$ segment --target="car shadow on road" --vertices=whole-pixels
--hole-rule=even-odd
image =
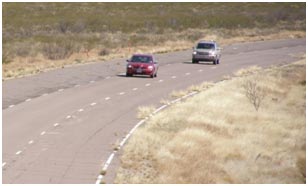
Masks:
[[[148,78],[153,79],[149,76],[143,75],[139,75],[127,76],[124,74],[120,74],[116,75],[119,77],[132,78]]]
[[[205,62],[193,63],[190,61],[187,61],[183,62],[183,64],[187,64],[196,65],[214,65],[213,62]]]

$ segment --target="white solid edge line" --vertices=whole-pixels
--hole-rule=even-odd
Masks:
[[[175,103],[181,100],[181,98],[178,98],[172,101],[171,102],[171,103]]]
[[[11,108],[15,106],[16,105],[10,105],[9,108]]]
[[[107,170],[107,169],[114,157],[115,153],[114,151],[108,158],[104,165],[102,170]]]
[[[167,105],[163,105],[157,109],[152,113],[155,114],[166,107],[167,107]]]
[[[125,137],[125,139],[124,137],[122,141],[121,141],[119,146],[122,147],[125,143],[127,140],[138,127],[145,122],[144,118],[143,120],[139,121],[130,131]]]
[[[18,155],[22,153],[22,151],[18,151],[14,154]]]
[[[123,139],[120,143],[119,147],[122,147],[132,134],[135,130],[147,120],[150,118],[148,117],[146,117],[146,118],[138,122],[130,131]],[[114,151],[109,157],[104,165],[103,169],[101,169],[106,171],[108,167],[111,163],[113,158],[114,158],[116,151]],[[187,95],[177,99],[172,101],[171,103],[174,103],[182,99],[183,99],[183,97],[188,97],[196,94],[199,92],[194,91]],[[157,109],[152,113],[155,114],[161,110],[168,106],[169,105],[163,105]],[[102,175],[99,175],[95,184],[99,184],[101,181],[103,177]]]
[[[103,177],[102,175],[99,175],[95,184],[100,184],[101,181]]]

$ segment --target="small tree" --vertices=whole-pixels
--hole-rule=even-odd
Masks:
[[[251,104],[253,104],[253,105],[257,112],[262,102],[265,97],[265,92],[263,88],[259,86],[256,79],[246,79],[242,85],[245,91],[245,94]]]

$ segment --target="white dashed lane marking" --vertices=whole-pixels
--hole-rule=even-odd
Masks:
[[[31,101],[31,98],[27,99],[25,101],[27,102]]]
[[[35,141],[31,140],[27,143],[30,144],[31,144]]]
[[[9,108],[11,108],[15,106],[16,105],[10,105]]]
[[[152,84],[149,83],[144,86],[150,86]]]
[[[94,102],[89,105],[93,106],[97,104],[97,103]]]
[[[170,77],[173,79],[174,79],[177,77],[175,76]]]
[[[185,73],[185,75],[190,75],[190,73]]]
[[[42,94],[42,96],[47,96],[48,94],[49,93],[46,93]]]
[[[18,155],[22,153],[22,151],[18,151],[14,154]]]
[[[69,119],[73,116],[68,115],[67,117],[66,115],[66,119]]]
[[[96,81],[93,80],[88,83],[94,83]]]
[[[134,88],[131,90],[135,91],[139,88]]]
[[[106,97],[105,100],[110,100],[111,98],[110,97]]]
[[[43,133],[42,131],[40,135],[44,135],[46,132],[44,130]]]
[[[83,109],[79,109],[78,112],[83,112],[85,110]]]
[[[124,92],[120,92],[119,95],[124,95],[126,93]]]
[[[52,126],[56,127],[60,124],[58,123],[56,123]]]
[[[162,80],[159,80],[159,82],[163,82],[165,80],[160,79]]]
[[[77,84],[73,87],[79,87],[81,85]]]
[[[216,69],[218,67],[213,66],[215,67],[211,67],[212,69]]]
[[[65,89],[58,89],[59,92],[63,91]]]
[[[112,77],[108,76],[107,75],[106,79],[110,79]]]
[[[197,70],[200,72],[201,72],[204,70],[202,69]]]

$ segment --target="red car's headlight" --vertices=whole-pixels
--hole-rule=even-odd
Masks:
[[[148,66],[149,71],[150,70],[153,70],[155,68],[152,66]]]

